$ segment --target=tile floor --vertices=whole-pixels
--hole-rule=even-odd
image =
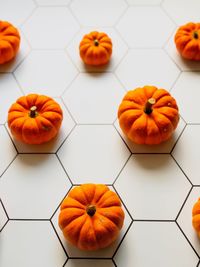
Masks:
[[[200,84],[200,63],[189,62],[181,58],[174,47],[173,36],[178,26],[189,21],[199,22],[200,0],[19,0],[0,1],[1,19],[10,21],[20,29],[22,40],[19,53],[13,62],[0,66],[0,232],[0,267],[103,267],[200,267],[200,242],[191,225],[191,210],[193,205],[200,196],[199,153],[200,145],[200,114],[199,110]],[[59,204],[74,185],[88,182],[97,183],[105,183],[121,197],[125,214],[125,222],[119,238],[108,248],[94,252],[84,252],[73,247],[65,241],[58,227]],[[180,110],[181,119],[177,129],[172,138],[166,143],[156,146],[139,146],[128,141],[119,128],[117,117],[118,106],[126,91],[146,84],[151,84],[168,89],[177,100]],[[55,140],[40,146],[23,144],[15,140],[10,134],[6,121],[8,107],[20,96],[32,92],[49,95],[59,102],[64,112],[64,120],[59,134]],[[113,53],[111,61],[108,66],[99,68],[85,66],[80,59],[78,51],[79,43],[83,35],[92,30],[106,31],[113,41]]]

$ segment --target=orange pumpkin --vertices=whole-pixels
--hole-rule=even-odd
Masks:
[[[197,202],[194,205],[192,211],[192,224],[197,233],[198,233],[198,234],[200,238],[200,197]]]
[[[117,237],[121,228],[122,228],[124,219],[124,213],[121,207],[121,203],[119,197],[106,186],[101,184],[83,184],[72,189],[64,200],[61,205],[58,223],[66,239],[72,244],[83,250],[97,250],[106,247],[112,243]]]
[[[15,57],[18,51],[20,43],[20,36],[18,31],[13,25],[8,22],[4,21],[0,21],[0,64],[3,64],[9,61]]]
[[[46,142],[50,140],[56,136],[61,125],[62,120],[63,116],[62,111],[58,103],[57,103],[51,98],[47,96],[34,94],[28,94],[30,95],[20,97],[10,108],[8,112],[8,125],[14,137],[19,140],[29,144],[40,144]]]
[[[174,98],[167,91],[163,89],[159,89],[154,86],[145,86],[142,88],[137,88],[134,90],[127,92],[122,101],[119,107],[118,112],[118,117],[120,126],[125,135],[132,141],[139,144],[158,144],[169,139],[173,132],[177,126],[179,119],[178,107]]]
[[[79,47],[80,55],[85,64],[97,66],[107,64],[110,59],[112,52],[112,42],[111,40],[106,33],[94,31],[87,34],[85,35],[80,43]]]
[[[200,23],[194,23],[190,22],[185,25],[181,26],[177,31],[174,38],[177,49],[181,55],[183,57],[187,59],[194,60],[200,60]]]

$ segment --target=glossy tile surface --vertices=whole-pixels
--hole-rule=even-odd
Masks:
[[[199,22],[200,0],[58,0],[1,0],[0,5],[1,19],[9,21],[18,27],[21,37],[20,49],[14,60],[0,67],[0,267],[200,267],[200,239],[192,225],[192,207],[200,196],[199,152],[200,148],[200,114],[199,110],[200,88],[200,62],[194,62],[183,59],[177,50],[174,41],[174,36],[179,26],[190,21]],[[58,225],[58,218],[62,201],[73,187],[84,183],[104,183],[120,197],[125,215],[124,225],[116,241],[108,247],[97,251],[82,251],[70,244],[64,237]],[[150,84],[168,90],[176,100],[179,108],[180,118],[178,125],[171,138],[162,144],[149,146],[136,144],[130,141],[121,130],[118,120],[118,107],[127,91]],[[54,139],[41,145],[29,145],[21,142],[12,136],[7,121],[8,109],[19,97],[31,93],[43,94],[51,97],[60,104],[63,111],[63,121],[59,132]],[[110,62],[106,65],[97,67],[85,65],[79,56],[79,45],[84,35],[93,31],[105,32],[111,38],[113,46]]]

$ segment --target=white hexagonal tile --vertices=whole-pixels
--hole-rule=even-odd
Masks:
[[[37,93],[51,96],[60,96],[77,74],[77,70],[76,69],[67,55],[64,51],[54,51],[36,50],[31,52],[28,56],[16,70],[15,75],[21,86],[25,94],[32,93]],[[37,66],[39,62],[39,67]]]
[[[8,110],[11,104],[18,98],[22,95],[22,93],[17,83],[12,74],[0,74],[0,96],[1,94],[0,101],[0,124],[4,124],[7,120]]]
[[[82,25],[87,26],[113,26],[127,7],[126,2],[123,0],[108,0],[110,1],[104,0],[99,1],[87,0],[84,1],[80,0],[73,0],[71,6],[71,8],[76,17],[80,22]]]
[[[7,216],[1,202],[0,200],[0,233],[2,229],[5,225],[8,220]]]
[[[10,133],[11,137],[12,138],[19,153],[55,153],[69,134],[75,125],[75,123],[60,98],[54,98],[55,101],[60,104],[61,107],[63,111],[63,119],[62,124],[57,136],[50,141],[43,144],[37,145],[30,145],[19,141],[14,138]],[[9,132],[10,132],[10,131],[7,124],[6,126],[7,128]]]
[[[200,188],[198,187],[193,187],[192,191],[191,191],[189,196],[181,211],[177,220],[177,222],[187,237],[198,254],[200,257],[200,240],[195,230],[192,225],[192,210],[194,205],[198,200],[198,199],[200,196]]]
[[[141,47],[139,48],[146,47],[161,47],[166,42],[174,28],[174,24],[167,16],[160,7],[147,7],[130,7],[122,17],[116,26],[116,27],[123,37],[126,40],[130,47]],[[147,24],[149,29],[147,31]],[[129,29],[131,24],[131,30]]]
[[[7,73],[13,72],[16,68],[24,59],[28,54],[30,51],[30,47],[27,42],[23,34],[20,32],[21,39],[20,46],[19,50],[15,58],[9,62],[8,62],[4,64],[0,65],[0,73],[2,73],[9,72]]]
[[[154,85],[160,88],[163,88],[169,91],[170,88],[173,84],[178,76],[180,72],[178,68],[163,50],[159,49],[131,49],[127,54],[116,69],[116,73],[119,78],[128,90],[129,90],[146,85]]]
[[[126,236],[115,257],[114,260],[117,264],[118,267],[122,267],[124,266],[129,267],[133,266],[142,267],[150,266],[175,267],[196,267],[198,262],[198,258],[192,249],[187,241],[184,237],[176,224],[172,222],[171,223],[163,222],[134,222],[131,228]]]
[[[52,222],[61,241],[65,249],[70,257],[87,258],[112,258],[119,244],[126,233],[131,224],[132,220],[122,203],[122,207],[125,213],[125,215],[124,224],[118,237],[116,241],[106,248],[95,251],[84,251],[77,248],[73,246],[66,241],[61,230],[60,229],[58,225],[58,217],[60,212],[60,208],[59,207],[52,219]],[[110,190],[114,191],[113,187],[109,186]],[[87,265],[87,267],[91,266]],[[68,264],[67,266],[64,267],[68,267]]]
[[[199,174],[199,159],[200,139],[199,140],[200,132],[200,125],[187,125],[183,133],[177,143],[174,149],[172,154],[177,161],[180,166],[186,174],[192,183],[196,185],[200,185]]]
[[[25,34],[30,42],[32,47],[38,49],[43,48],[50,49],[55,48],[57,49],[66,47],[68,43],[73,37],[75,33],[80,29],[78,24],[68,9],[64,7],[41,7],[36,9],[36,10],[28,20],[23,24],[22,29]]]
[[[0,266],[5,267],[15,266],[26,267],[28,266],[31,267],[35,266],[40,267],[48,266],[49,267],[61,267],[65,262],[67,258],[60,243],[59,242],[51,225],[49,221],[10,221],[3,230],[1,234],[1,241],[2,239],[1,249]]]
[[[55,155],[33,154],[20,154],[15,160],[1,178],[0,183],[0,195],[10,218],[19,219],[25,218],[26,219],[46,219],[50,218],[71,185],[65,172],[64,171]]]
[[[35,8],[35,5],[33,0],[19,0],[15,1],[11,0],[1,1],[1,20],[9,21],[10,22],[16,26],[18,26],[24,22],[30,15]]]
[[[199,102],[200,94],[199,87],[200,79],[199,72],[182,72],[180,76],[173,87],[171,91],[172,94],[176,99],[179,104],[180,113],[184,119],[187,123],[200,123]]]
[[[162,4],[163,7],[167,12],[174,20],[178,25],[184,24],[191,21],[199,21],[199,14],[200,4],[199,0],[193,0],[191,4],[191,1],[189,0],[183,0],[185,1],[179,0],[164,0]]]
[[[112,123],[116,119],[118,107],[125,92],[122,86],[113,74],[109,73],[104,73],[104,75],[95,73],[93,74],[85,74],[81,73],[75,80],[63,96],[64,101],[71,112],[77,123]]]
[[[182,71],[200,70],[200,61],[195,61],[184,59],[177,50],[176,47],[174,40],[174,38],[176,31],[175,31],[172,35],[171,37],[167,43],[164,48],[165,50]]]
[[[0,153],[0,177],[2,174],[12,161],[15,157],[17,154],[17,153],[12,143],[6,130],[2,124],[0,127],[0,137],[1,135],[0,142],[0,148],[1,146]]]
[[[80,71],[85,72],[99,72],[112,71],[117,65],[123,57],[127,51],[128,49],[127,45],[124,42],[114,28],[107,28],[101,27],[95,28],[90,27],[86,28],[82,28],[69,45],[68,44],[67,51],[68,53]],[[94,67],[96,66],[85,65],[81,59],[79,53],[79,45],[84,35],[95,30],[100,32],[104,32],[112,39],[113,49],[111,58],[108,64],[102,66]]]
[[[122,131],[119,125],[119,121],[117,119],[114,125],[121,136],[128,146],[132,153],[170,153],[174,146],[177,141],[177,140],[184,129],[186,125],[186,124],[181,117],[178,125],[177,128],[170,139],[169,140],[158,145],[141,145],[134,143],[126,137],[124,133]]]
[[[98,267],[103,267],[101,266],[108,267],[113,267],[115,266],[111,260],[98,260],[100,261],[96,260],[88,259],[89,260],[83,259],[69,259],[64,267],[95,267],[93,266]]]
[[[131,5],[148,5],[146,6],[151,5],[158,5],[163,1],[161,0],[127,0],[127,2]]]
[[[176,164],[170,155],[145,155],[139,154],[141,155],[132,155],[125,167],[120,174],[115,183],[115,187],[132,215],[134,219],[169,220],[175,219],[187,194],[191,188],[191,185]]]
[[[75,184],[88,183],[88,182],[97,183],[102,182],[100,183],[110,184],[112,183],[130,155],[130,153],[112,125],[80,125],[75,127],[75,128],[59,150],[58,155],[66,170],[72,180]]]
[[[37,3],[41,6],[66,6],[72,1],[70,0],[36,0]]]

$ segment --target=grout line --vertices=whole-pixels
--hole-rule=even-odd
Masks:
[[[34,12],[35,14],[35,12],[38,8],[37,4],[36,4],[34,0],[34,4],[35,6],[28,16],[21,22],[23,23],[20,23],[18,27],[21,28],[23,24],[24,25],[32,16]]]
[[[190,180],[189,178],[183,170],[182,168],[173,155],[174,154],[170,154],[171,156],[172,157],[179,168],[187,179],[190,184],[191,184],[192,187],[193,185],[193,184]]]
[[[132,154],[129,155],[129,156],[122,167],[118,174],[114,180],[112,184],[114,187],[114,185],[118,179],[125,167],[132,156]]]
[[[131,154],[133,154],[127,143],[125,141],[118,130],[115,126],[114,123],[113,125],[119,136],[127,148]],[[117,119],[116,118],[116,120],[117,120]]]
[[[17,157],[19,155],[17,154],[16,154],[12,161],[11,161],[2,173],[1,172],[0,178],[2,178],[2,177],[6,171],[7,171],[10,166],[14,161]]]
[[[62,267],[65,267],[69,259],[68,256]]]
[[[69,256],[69,259],[73,260],[73,259],[78,260],[82,259],[80,260],[101,260],[99,261],[103,260],[101,261],[106,260],[112,260],[112,257],[77,257]]]
[[[5,125],[6,124],[5,122],[4,127],[13,145],[15,149],[17,154],[19,154],[18,150],[10,134],[10,133]]]
[[[176,22],[170,15],[163,5],[164,1],[164,0],[163,1],[163,3],[161,3],[160,7],[169,19],[178,27],[177,23]]]
[[[9,221],[8,219],[6,222],[0,230],[0,234],[1,233]]]
[[[57,156],[58,160],[60,163],[63,169],[69,180],[72,186],[73,184],[73,183],[65,168],[62,162],[57,154],[56,153],[56,158]]]
[[[121,245],[127,234],[133,223],[133,222],[132,220],[124,235],[118,245],[112,257],[113,261],[114,259],[114,258],[118,251]]]
[[[2,199],[0,199],[0,202],[6,215],[7,219],[8,221],[9,219],[9,217],[6,209],[3,203]]]
[[[57,149],[55,153],[56,155],[57,153],[62,146],[65,142],[68,137],[69,137],[76,126],[75,124],[68,134],[64,139],[60,145]]]
[[[178,137],[173,146],[170,152],[171,155],[175,147],[182,135],[187,125],[186,123],[185,125]]]
[[[175,222],[181,232],[187,241],[190,245],[193,250],[197,256],[199,260],[199,256],[197,252],[193,246],[184,232],[180,226],[177,222]]]
[[[69,258],[68,254],[59,236],[51,220],[50,223],[52,227],[53,228],[56,235],[65,253],[67,257],[68,258]]]
[[[117,267],[117,265],[114,260],[115,259],[112,259],[113,265],[116,267]]]
[[[37,222],[42,221],[49,221],[49,219],[41,219],[35,218],[37,219],[33,218],[35,219],[31,218],[9,218],[9,221],[39,221]]]
[[[175,221],[178,221],[178,218],[182,210],[185,205],[186,202],[189,197],[190,194],[193,189],[193,187],[192,185],[182,205],[181,206],[181,207],[175,219]]]

